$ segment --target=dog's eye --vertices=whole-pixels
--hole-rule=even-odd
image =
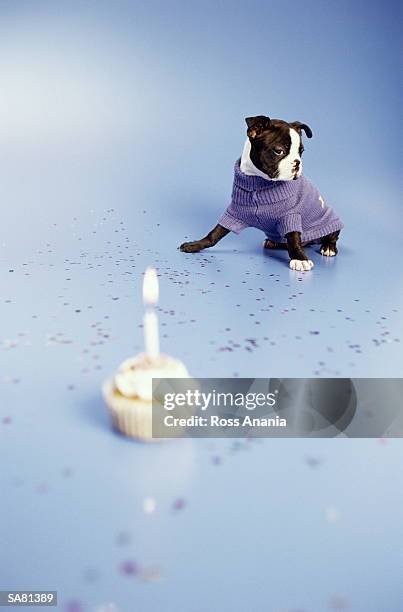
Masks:
[[[279,155],[278,156],[283,154],[284,153],[283,149],[279,148],[273,148],[273,153],[274,151],[275,155]]]

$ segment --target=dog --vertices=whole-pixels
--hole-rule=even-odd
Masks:
[[[336,243],[344,225],[316,188],[302,173],[302,156],[304,149],[302,141],[302,130],[308,139],[312,137],[312,132],[309,126],[298,121],[288,122],[261,115],[245,119],[247,126],[247,137],[241,157],[235,163],[231,202],[215,227],[202,239],[183,243],[179,248],[182,252],[194,253],[213,246],[231,231],[238,233],[247,227],[255,227],[265,232],[266,236],[263,246],[267,249],[287,248],[290,259],[289,265],[291,269],[299,271],[310,271],[315,264],[305,255],[304,246],[320,243],[320,253],[327,257],[334,257],[338,251]]]

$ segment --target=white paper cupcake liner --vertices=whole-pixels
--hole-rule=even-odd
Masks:
[[[103,396],[111,414],[113,426],[119,431],[124,434],[131,437],[149,441],[156,441],[157,439],[152,437],[152,402],[136,398],[128,398],[122,395],[116,388],[113,379],[109,379],[104,382],[102,389]]]

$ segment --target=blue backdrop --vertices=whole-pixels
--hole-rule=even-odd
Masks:
[[[140,445],[112,433],[99,393],[101,383],[124,358],[142,349],[141,280],[146,265],[158,267],[161,285],[160,318],[163,350],[183,359],[195,376],[402,376],[402,357],[401,174],[400,100],[398,87],[400,3],[375,1],[237,2],[16,2],[0,1],[1,146],[0,173],[2,189],[0,331],[0,481],[2,502],[0,588],[59,589],[60,608],[68,612],[154,610],[198,612],[225,610],[402,612],[401,575],[401,457],[399,441],[268,441],[256,443],[200,440],[149,446]],[[213,227],[229,199],[234,160],[240,155],[245,137],[244,117],[259,114],[309,123],[314,133],[304,153],[305,171],[345,221],[338,258],[327,261],[313,250],[314,271],[305,275],[288,271],[286,254],[262,254],[260,232],[249,230],[227,238],[214,249],[194,256],[176,251],[182,240],[200,237]]]

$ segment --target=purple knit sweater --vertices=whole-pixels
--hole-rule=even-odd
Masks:
[[[326,204],[318,191],[306,177],[302,175],[297,180],[283,181],[277,181],[267,180],[258,176],[249,176],[240,171],[240,158],[235,164],[233,190],[230,204],[218,222],[222,226],[237,233],[249,226],[263,230],[268,238],[276,242],[286,242],[286,234],[292,231],[301,232],[301,241],[307,241],[315,240],[343,228],[343,224],[331,208]]]

